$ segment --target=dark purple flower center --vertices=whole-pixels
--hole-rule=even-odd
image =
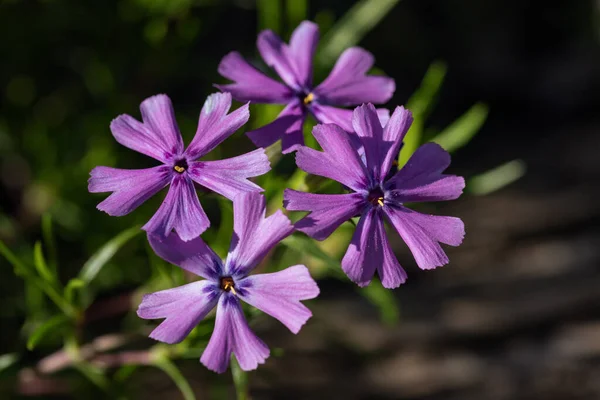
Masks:
[[[227,292],[231,291],[234,294],[236,294],[235,289],[235,285],[234,281],[232,277],[226,276],[228,277],[221,277],[220,280],[220,288],[225,291]]]
[[[186,159],[181,159],[177,160],[173,167],[173,168],[176,172],[180,174],[186,171],[188,167],[188,164]]]
[[[367,195],[367,200],[374,206],[380,206],[380,207],[384,205],[384,198],[385,196],[381,188],[375,188],[370,191],[368,197]]]

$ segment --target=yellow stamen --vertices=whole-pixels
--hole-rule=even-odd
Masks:
[[[382,207],[383,205],[384,207],[384,199],[383,197],[379,197],[377,200],[378,205]]]
[[[229,277],[223,277],[225,278],[221,278],[221,288],[225,291],[231,291],[234,295],[238,295],[237,294],[234,287],[234,282],[233,278]]]
[[[303,100],[304,105],[309,105],[314,99],[314,95],[312,92],[308,94]]]
[[[173,167],[175,171],[179,173],[183,173],[185,170],[185,168],[181,166],[176,165]]]

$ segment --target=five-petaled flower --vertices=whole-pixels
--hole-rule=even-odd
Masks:
[[[395,89],[394,79],[387,77],[366,75],[374,63],[374,56],[362,48],[356,47],[349,48],[341,54],[329,76],[315,88],[312,81],[313,57],[317,46],[319,33],[318,26],[310,21],[303,21],[292,34],[289,46],[270,30],[265,30],[258,35],[257,48],[265,62],[277,72],[284,84],[271,79],[253,67],[237,52],[231,52],[223,58],[218,68],[220,74],[235,83],[215,86],[224,91],[231,92],[235,100],[262,103],[286,104],[286,106],[275,121],[247,134],[258,147],[267,147],[282,138],[282,153],[288,153],[295,150],[303,144],[302,127],[305,119],[310,112],[319,123],[335,123],[351,133],[352,129],[351,118],[353,111],[336,107],[355,106],[367,102],[379,104],[387,102],[391,97]],[[381,118],[386,121],[389,116],[387,110],[381,110]]]
[[[349,247],[342,261],[342,268],[349,278],[360,286],[369,285],[376,269],[384,288],[396,288],[406,280],[406,274],[391,250],[384,227],[384,218],[389,221],[409,247],[419,267],[423,269],[431,269],[448,263],[448,259],[438,242],[456,246],[462,242],[464,235],[464,226],[460,218],[422,214],[407,208],[404,203],[450,200],[458,198],[464,187],[464,179],[458,176],[441,174],[450,164],[450,155],[436,143],[427,143],[419,148],[404,167],[394,174],[390,170],[401,146],[402,141],[412,122],[411,112],[398,106],[383,129],[372,103],[355,108],[353,116],[353,127],[364,150],[364,162],[356,142],[356,136],[351,136],[339,127],[332,124],[315,126],[313,134],[325,152],[305,147],[300,148],[296,154],[297,166],[307,172],[336,180],[351,190],[348,194],[312,194],[286,189],[284,196],[284,206],[289,210],[312,211],[296,224],[296,228],[319,240],[325,239],[343,222],[355,216],[361,215]]]
[[[260,149],[233,158],[215,161],[195,161],[208,153],[249,120],[248,103],[228,114],[231,104],[231,95],[227,93],[215,93],[208,97],[201,111],[196,135],[186,150],[176,122],[171,101],[166,95],[156,95],[143,101],[140,107],[143,123],[128,115],[121,115],[111,122],[111,130],[116,140],[124,146],[154,158],[164,164],[152,168],[128,170],[99,166],[90,172],[89,192],[114,192],[99,204],[97,208],[113,216],[121,216],[129,213],[170,183],[169,191],[159,209],[142,229],[165,238],[174,228],[183,240],[187,241],[197,237],[211,225],[201,206],[193,182],[231,199],[243,192],[259,192],[263,189],[246,179],[264,174],[270,170],[270,164],[264,150]]]
[[[205,279],[179,287],[145,295],[138,309],[138,315],[144,319],[167,318],[149,336],[165,343],[181,342],[199,322],[216,306],[217,310],[214,331],[200,361],[208,368],[219,373],[226,371],[232,352],[243,370],[253,370],[269,356],[269,349],[250,329],[244,317],[240,302],[242,300],[279,320],[294,333],[298,333],[303,324],[311,317],[311,311],[299,301],[315,298],[320,291],[304,265],[296,265],[275,273],[248,275],[278,242],[293,232],[293,227],[287,217],[279,210],[265,219],[265,198],[259,193],[246,193],[234,198],[234,234],[226,260],[223,264],[217,255],[199,238],[184,243],[174,233],[163,241],[148,234],[150,243],[156,253],[166,260]]]

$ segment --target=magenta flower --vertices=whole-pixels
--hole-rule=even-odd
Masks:
[[[293,227],[288,219],[280,210],[265,219],[265,198],[257,193],[245,193],[234,199],[234,236],[224,265],[216,254],[199,238],[185,243],[172,233],[164,242],[148,234],[151,246],[160,257],[184,269],[205,279],[179,287],[145,295],[138,309],[138,315],[145,319],[166,318],[150,335],[151,338],[168,343],[181,342],[199,322],[216,306],[216,318],[214,331],[200,361],[211,370],[221,373],[227,369],[231,353],[235,355],[242,369],[251,370],[263,363],[269,355],[269,349],[250,329],[244,317],[240,302],[242,300],[279,320],[294,333],[298,333],[300,329],[312,314],[300,301],[315,298],[320,291],[304,265],[296,265],[275,273],[247,276],[278,242],[293,232]]]
[[[110,127],[114,137],[120,144],[160,161],[162,165],[147,169],[129,170],[100,166],[91,170],[88,188],[90,192],[113,192],[96,207],[112,216],[121,216],[129,213],[170,183],[170,188],[160,208],[142,229],[164,238],[175,228],[182,240],[188,241],[198,236],[211,225],[201,206],[193,182],[231,199],[241,192],[259,192],[263,190],[246,178],[262,175],[270,170],[270,164],[264,150],[260,149],[233,158],[216,161],[195,161],[208,153],[248,121],[249,117],[248,103],[228,114],[231,104],[231,95],[227,93],[215,93],[208,97],[201,111],[196,135],[186,150],[176,122],[171,101],[166,95],[157,95],[144,100],[140,106],[143,123],[128,115],[121,115],[113,120]]]
[[[298,222],[295,227],[318,240],[324,240],[343,222],[355,216],[361,215],[349,247],[342,261],[342,268],[349,278],[361,287],[369,284],[376,270],[384,287],[393,289],[406,281],[406,274],[391,250],[384,227],[384,219],[391,223],[408,246],[421,269],[431,269],[448,263],[448,259],[438,242],[456,246],[461,243],[465,234],[463,222],[459,218],[421,214],[406,207],[404,203],[450,200],[458,198],[464,187],[464,179],[458,176],[441,174],[450,164],[450,155],[436,143],[427,143],[418,149],[403,168],[394,174],[388,175],[412,121],[412,114],[402,107],[397,107],[387,124],[382,128],[372,103],[355,108],[353,116],[353,127],[364,149],[364,163],[353,138],[337,125],[317,125],[312,132],[325,152],[301,146],[296,155],[297,166],[307,172],[336,180],[351,190],[349,194],[312,194],[286,189],[284,196],[284,206],[289,210],[312,211],[309,215]]]
[[[391,97],[395,89],[394,80],[388,77],[366,75],[374,63],[374,56],[360,47],[349,48],[341,54],[329,76],[319,85],[314,87],[312,80],[313,57],[317,46],[319,35],[318,25],[308,21],[303,21],[292,34],[289,46],[270,30],[265,30],[259,34],[257,42],[258,49],[266,64],[274,69],[284,83],[275,81],[253,67],[237,52],[231,52],[222,59],[218,69],[220,74],[235,83],[216,86],[223,91],[230,92],[236,100],[263,103],[285,104],[286,106],[275,121],[261,128],[246,134],[259,147],[267,147],[282,138],[282,153],[288,153],[297,149],[303,142],[302,127],[305,119],[310,112],[319,123],[335,123],[351,133],[352,129],[351,119],[352,111],[336,107],[353,106],[368,102],[379,104],[387,102]],[[389,115],[386,110],[381,110],[381,118],[386,120]]]

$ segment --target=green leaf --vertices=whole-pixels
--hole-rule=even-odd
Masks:
[[[523,160],[516,159],[501,165],[472,178],[467,181],[467,191],[476,195],[486,195],[498,190],[514,182],[523,176],[526,171],[526,165]]]
[[[83,266],[78,276],[79,279],[88,284],[94,279],[105,265],[115,255],[117,251],[131,239],[142,231],[139,226],[135,226],[122,232],[102,246]]]
[[[159,357],[154,363],[154,365],[164,371],[174,382],[178,388],[181,392],[185,400],[195,400],[196,398],[191,387],[181,372],[174,363],[170,360],[164,357]]]
[[[40,241],[37,241],[34,246],[34,264],[40,276],[45,281],[50,284],[54,285],[56,282],[56,278],[53,273],[49,268],[47,264],[43,254],[42,245]]]
[[[328,269],[328,273],[339,278],[345,278],[345,276],[341,269],[340,263],[332,257],[326,253],[316,244],[314,240],[306,236],[298,234],[295,234],[284,239],[281,243],[287,247],[301,254],[306,254],[315,258],[325,263]]]
[[[286,0],[286,10],[288,25],[290,27],[295,27],[301,22],[307,18],[307,9],[308,7],[307,0]]]
[[[1,373],[15,364],[19,361],[20,357],[21,356],[17,353],[8,353],[0,356],[0,373]]]
[[[281,33],[281,0],[257,0],[256,4],[258,17],[258,26],[260,30],[266,29],[270,29],[277,33]]]
[[[381,319],[385,323],[391,325],[396,324],[399,320],[399,314],[400,314],[397,302],[393,294],[393,291],[385,288],[381,285],[380,281],[374,279],[369,286],[366,287],[359,290],[359,293],[363,296],[379,309]]]
[[[344,50],[356,44],[373,28],[382,20],[385,16],[400,0],[361,0],[353,5],[351,9],[329,30],[321,42],[323,45],[316,61],[323,66],[328,66],[332,64]]]
[[[488,113],[488,108],[485,104],[477,103],[470,108],[467,112],[460,117],[431,140],[440,145],[449,152],[452,152],[468,143],[472,138],[480,129],[486,120]]]
[[[31,351],[38,345],[41,340],[53,331],[57,329],[62,327],[65,323],[69,321],[68,317],[64,315],[56,315],[45,322],[35,329],[29,337],[27,343],[27,349]]]
[[[76,291],[86,286],[86,283],[82,280],[78,278],[71,278],[68,282],[64,290],[64,296],[67,302],[71,304],[77,308],[76,301]]]
[[[30,273],[29,269],[10,249],[6,246],[2,240],[0,240],[0,254],[13,266],[15,274],[19,276],[25,276]]]
[[[54,238],[52,226],[52,219],[51,214],[47,213],[42,216],[42,235],[45,247],[47,251],[48,255],[48,265],[54,276],[57,276],[58,260],[57,250],[56,245]]]

